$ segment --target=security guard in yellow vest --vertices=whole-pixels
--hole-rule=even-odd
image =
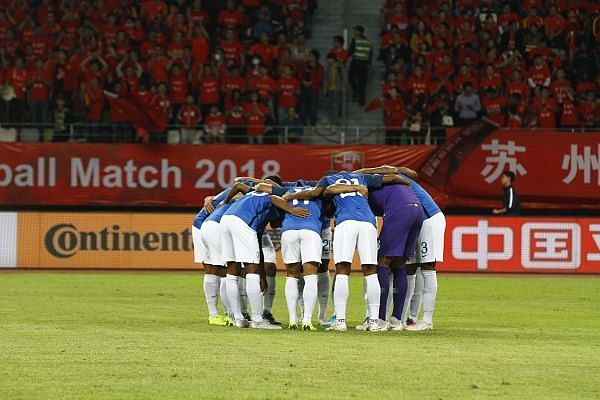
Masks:
[[[366,88],[368,71],[372,61],[372,44],[364,35],[365,27],[358,25],[353,28],[354,32],[354,37],[349,48],[349,55],[353,57],[350,65],[348,78],[353,92],[353,100],[358,102],[361,107],[365,105]]]

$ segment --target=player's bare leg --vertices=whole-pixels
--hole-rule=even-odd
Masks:
[[[299,282],[301,270],[301,263],[294,263],[286,264],[286,269],[287,273],[286,276],[285,295],[289,318],[289,323],[288,328],[292,330],[298,329],[298,321],[297,312],[299,296],[298,282]]]

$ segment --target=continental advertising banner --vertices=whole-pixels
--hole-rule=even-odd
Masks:
[[[217,193],[230,184],[236,176],[262,177],[277,174],[285,180],[318,179],[328,170],[352,170],[368,165],[394,164],[416,167],[433,150],[433,146],[388,147],[384,146],[323,146],[277,145],[252,146],[246,145],[168,145],[45,143],[0,143],[0,205],[71,205],[196,207],[201,204],[203,197]]]
[[[12,213],[0,212],[0,267],[7,268],[138,269],[200,269],[201,265],[194,264],[191,225],[193,214],[176,213],[92,213],[25,212]],[[451,216],[447,218],[444,262],[437,265],[438,270],[455,272],[600,273],[600,218],[525,218],[493,217],[459,217]],[[279,233],[273,230],[272,235],[275,246],[279,250]],[[353,267],[357,272],[361,268],[356,258]],[[278,268],[284,268],[278,251]]]

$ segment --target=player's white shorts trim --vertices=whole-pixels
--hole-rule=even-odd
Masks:
[[[334,263],[347,262],[352,262],[356,248],[359,254],[361,265],[377,265],[377,229],[371,223],[362,221],[347,220],[336,226],[333,241],[333,251]]]
[[[332,234],[331,227],[324,229],[321,231],[322,247],[322,252],[321,259],[325,259],[327,260],[331,259],[333,242],[332,244]]]
[[[200,232],[201,240],[206,252],[204,263],[212,265],[220,266],[224,265],[221,258],[221,231],[220,224],[215,221],[205,221],[200,228]]]
[[[206,256],[206,248],[202,242],[200,230],[194,226],[192,226],[192,237],[193,241],[194,259],[194,263],[204,263]]]
[[[242,220],[239,217],[231,215],[224,215],[221,219],[221,258],[224,263],[232,261],[253,264],[258,264],[260,261],[260,250],[258,241],[257,232],[251,228]]]
[[[301,262],[302,264],[310,262],[319,263],[321,262],[322,245],[321,238],[318,233],[307,229],[302,229],[300,230],[288,230],[283,233],[281,239],[281,244],[282,256],[285,264],[288,264]]]
[[[446,224],[444,213],[440,212],[433,216],[424,220],[416,245],[415,253],[415,257],[411,258],[407,261],[407,264],[415,264],[435,262],[443,262],[444,246],[444,239]]]
[[[262,236],[262,250],[264,258],[264,263],[269,263],[276,264],[276,254],[274,245],[270,236],[265,232]]]

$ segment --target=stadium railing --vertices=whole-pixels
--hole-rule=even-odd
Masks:
[[[325,144],[340,145],[365,144],[378,145],[386,144],[405,145],[419,144],[436,145],[444,142],[449,129],[460,129],[455,127],[437,127],[423,124],[419,130],[406,126],[393,127],[375,126],[333,126],[327,125],[299,126],[274,125],[265,127],[265,133],[259,140],[245,133],[246,126],[225,126],[216,134],[210,134],[202,124],[191,129],[180,125],[167,125],[165,131],[159,134],[151,135],[152,141],[173,144],[181,144],[183,135],[187,129],[190,144],[230,143],[235,144],[283,144],[294,143],[310,145],[321,145]],[[142,140],[136,137],[136,131],[131,124],[120,124],[103,122],[98,124],[84,123],[72,123],[63,125],[26,123],[16,124],[0,124],[0,142],[82,142],[105,143],[134,143]],[[585,128],[567,129],[556,128],[555,131],[570,132],[586,132]],[[529,130],[523,127],[519,130]]]

